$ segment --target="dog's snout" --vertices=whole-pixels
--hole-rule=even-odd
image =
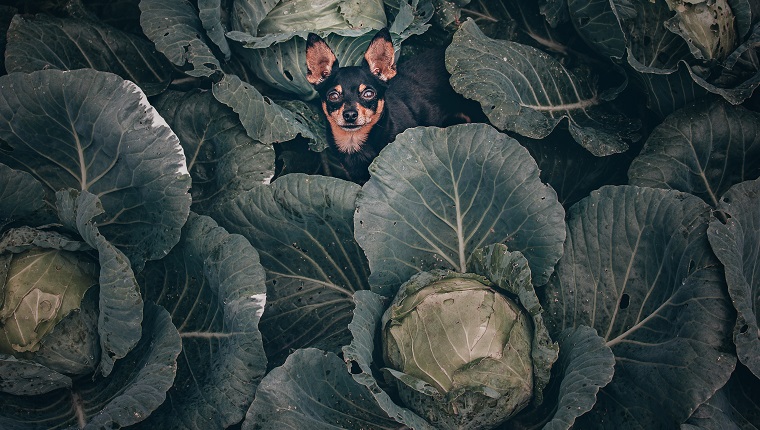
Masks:
[[[349,109],[351,110],[344,110],[343,114],[343,118],[346,122],[351,123],[355,122],[357,120],[358,116],[358,112],[353,109]]]

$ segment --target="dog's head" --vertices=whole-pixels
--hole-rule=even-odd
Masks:
[[[396,75],[394,59],[394,49],[388,29],[383,29],[376,34],[365,53],[361,66],[339,67],[339,63],[333,52],[324,40],[314,33],[308,35],[306,50],[307,79],[319,93],[323,110],[327,118],[337,149],[342,152],[351,154],[359,151],[369,135],[372,128],[379,120],[383,113],[385,105],[384,96],[388,81]]]

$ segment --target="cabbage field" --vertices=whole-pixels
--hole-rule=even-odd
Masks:
[[[0,6],[0,241],[0,429],[472,429],[683,429],[760,429],[760,72],[760,2],[752,0],[8,0]],[[353,179],[328,144],[316,90],[306,79],[305,40],[311,31],[325,39],[343,66],[360,65],[370,40],[382,28],[389,28],[400,66],[428,47],[443,49],[453,89],[481,106],[485,120],[446,127],[415,127],[400,133],[370,165],[368,182]]]

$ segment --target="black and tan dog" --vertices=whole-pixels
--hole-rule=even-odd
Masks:
[[[327,119],[327,138],[332,150],[338,153],[350,179],[363,184],[369,177],[367,168],[380,151],[401,132],[408,128],[418,126],[444,126],[468,121],[475,116],[482,114],[477,103],[466,99],[455,92],[449,84],[449,76],[444,63],[444,50],[430,50],[407,61],[397,69],[394,60],[394,49],[388,29],[382,29],[375,35],[366,52],[361,66],[339,67],[339,61],[324,40],[312,33],[308,36],[306,50],[307,79],[319,93],[322,107]]]

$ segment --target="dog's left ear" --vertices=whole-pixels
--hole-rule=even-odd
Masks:
[[[333,52],[329,47],[324,40],[314,33],[308,35],[306,46],[306,58],[307,74],[306,78],[308,82],[315,86],[326,80],[338,67],[338,62]]]
[[[386,82],[396,75],[396,66],[394,62],[394,50],[390,34],[386,27],[377,33],[371,42],[364,56],[369,66],[371,72],[381,80]]]

